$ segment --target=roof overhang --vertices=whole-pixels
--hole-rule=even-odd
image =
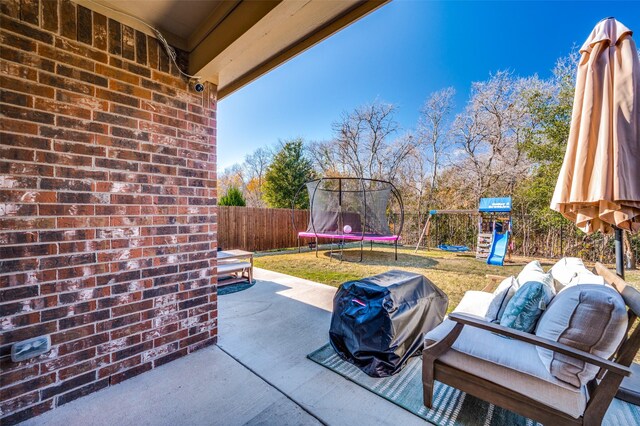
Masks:
[[[219,99],[228,95],[300,53],[390,1],[386,0],[217,0],[207,2],[172,0],[76,0],[77,3],[118,20],[123,23],[151,35],[152,31],[138,20],[146,22],[160,30],[171,44],[189,53],[189,74],[196,75],[217,85]]]

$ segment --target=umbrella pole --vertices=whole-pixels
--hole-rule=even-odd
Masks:
[[[615,226],[614,225],[615,236],[615,240],[614,247],[615,245],[616,267],[616,271],[617,275],[624,279],[624,260],[623,237],[623,230]]]

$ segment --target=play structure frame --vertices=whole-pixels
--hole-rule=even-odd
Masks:
[[[487,258],[487,264],[502,266],[509,247],[509,242],[512,230],[511,197],[503,197],[499,198],[484,198],[480,199],[478,210],[460,209],[430,210],[414,252],[418,251],[421,244],[426,235],[428,249],[431,224],[437,215],[454,214],[461,214],[478,217],[478,233],[476,244],[476,258],[481,259]],[[460,252],[471,251],[465,246],[453,246],[439,245],[438,248],[447,251]],[[489,223],[489,232],[483,232],[485,223]],[[501,223],[501,232],[497,232],[497,223]],[[509,216],[504,217],[505,213]]]
[[[306,182],[299,187],[292,201],[292,221],[294,232],[297,228],[294,215],[295,203],[303,189],[309,188],[309,184],[315,183],[309,202],[309,228],[305,231],[298,231],[298,251],[301,251],[300,240],[306,238],[315,240],[316,257],[318,257],[319,239],[327,239],[331,240],[330,260],[333,256],[333,244],[337,239],[340,250],[340,260],[342,260],[345,241],[360,242],[360,261],[363,261],[363,253],[364,241],[370,241],[372,250],[374,242],[388,242],[394,244],[395,261],[398,257],[398,243],[404,224],[404,206],[399,190],[390,182],[385,180],[353,177],[323,177]],[[368,211],[367,194],[381,189],[371,189],[372,183],[378,183],[389,187],[390,193],[398,204],[400,211],[399,228],[394,227],[393,233],[389,235],[367,233],[367,215]],[[317,229],[314,220],[313,208],[316,194],[322,183],[335,181],[337,185],[337,190],[322,188],[323,191],[338,192],[338,200],[339,210],[337,214],[338,223],[336,225],[337,232],[333,233],[327,232]],[[342,200],[344,192],[356,193],[361,192],[364,210],[361,214],[360,232],[354,233],[344,233],[344,219],[342,209]],[[349,189],[344,189],[342,184],[346,182],[359,181],[361,189],[357,191]],[[392,199],[387,202],[387,208]]]

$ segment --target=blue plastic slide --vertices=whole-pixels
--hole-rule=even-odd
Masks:
[[[492,240],[492,244],[487,260],[487,264],[492,265],[502,266],[504,262],[504,258],[506,254],[508,246],[509,236],[509,231],[502,234],[498,234],[494,229]]]

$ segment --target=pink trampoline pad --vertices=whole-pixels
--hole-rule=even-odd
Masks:
[[[358,241],[362,240],[367,241],[396,241],[400,239],[400,237],[396,235],[386,235],[364,234],[364,235],[355,233],[353,234],[341,234],[323,233],[303,232],[299,232],[297,237],[308,238],[323,238],[334,239],[347,240]]]

